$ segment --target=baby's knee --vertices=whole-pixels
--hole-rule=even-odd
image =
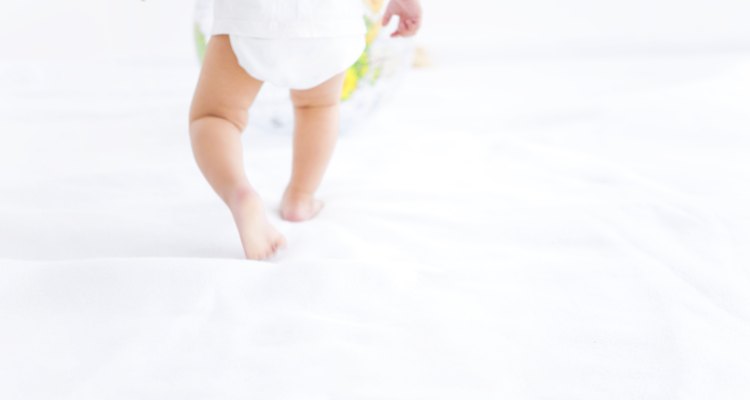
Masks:
[[[334,96],[329,95],[315,96],[303,96],[292,94],[291,96],[294,107],[298,109],[327,108],[335,107],[339,105],[340,100],[339,99],[338,94]]]
[[[192,126],[203,121],[210,119],[220,119],[230,123],[241,132],[244,131],[247,126],[248,116],[247,110],[242,109],[222,108],[217,107],[211,108],[203,108],[193,107],[190,113],[189,120],[190,126]]]

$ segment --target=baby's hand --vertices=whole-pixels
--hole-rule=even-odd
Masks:
[[[407,37],[415,35],[420,28],[422,16],[422,11],[418,0],[391,0],[387,7],[382,20],[383,25],[387,25],[393,16],[397,15],[400,21],[397,30],[392,33],[390,37],[399,37],[397,36]]]

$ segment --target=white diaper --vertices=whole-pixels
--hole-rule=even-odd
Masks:
[[[280,87],[301,90],[313,88],[346,70],[360,57],[366,46],[364,35],[316,37],[260,38],[229,34],[231,45],[241,67],[254,78]]]
[[[215,13],[212,34],[227,34],[240,65],[252,76],[259,80],[285,88],[298,89],[310,89],[342,72],[355,63],[365,49],[365,25],[362,0],[215,0]]]
[[[364,4],[362,0],[214,0],[213,34],[234,34],[247,37],[266,38],[317,37],[346,36],[366,33],[364,18]]]

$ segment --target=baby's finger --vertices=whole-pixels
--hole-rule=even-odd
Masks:
[[[413,36],[416,32],[416,23],[414,20],[406,19],[408,20],[404,20],[404,22],[399,28],[399,35],[405,37]]]
[[[388,25],[393,15],[393,14],[391,11],[387,10],[386,11],[382,19],[382,24],[383,26]]]
[[[410,20],[406,20],[405,26],[406,26],[408,36],[411,36],[415,34],[417,30],[418,24],[416,20],[408,19]]]
[[[405,37],[413,36],[414,32],[413,25],[413,20],[405,19],[404,18],[403,24],[400,25],[400,36]]]

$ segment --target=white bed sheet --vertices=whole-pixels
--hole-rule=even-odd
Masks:
[[[0,399],[594,399],[747,399],[750,395],[750,215],[749,108],[750,58],[739,54],[686,54],[674,56],[471,60],[465,64],[441,61],[433,68],[414,72],[397,96],[360,130],[343,135],[321,193],[327,205],[317,220],[298,225],[278,219],[275,209],[289,173],[290,137],[251,130],[246,134],[248,170],[290,246],[272,262],[244,261],[230,217],[193,165],[186,133],[186,112],[197,68],[167,65],[3,64],[0,102]]]

